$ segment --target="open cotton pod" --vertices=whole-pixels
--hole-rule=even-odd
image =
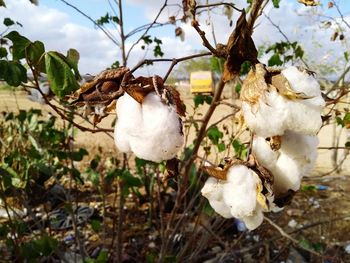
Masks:
[[[121,84],[126,93],[118,99],[116,108],[117,120],[115,127],[115,142],[118,149],[122,152],[133,152],[137,157],[155,162],[159,162],[174,158],[184,143],[184,138],[182,130],[182,122],[179,114],[184,114],[179,95],[176,90],[164,87],[158,78],[143,78],[143,77]]]
[[[245,222],[247,228],[251,230],[256,228],[263,222],[263,211],[269,211],[273,198],[266,198],[263,193],[263,183],[256,171],[246,166],[243,161],[239,161],[239,162],[231,164],[222,169],[217,167],[207,167],[203,168],[211,175],[216,177],[209,177],[201,191],[202,195],[207,198],[211,206],[217,213],[226,218],[230,218],[233,217],[238,218]]]
[[[274,178],[273,189],[276,197],[283,195],[290,190],[296,191],[299,190],[302,177],[308,174],[314,167],[317,157],[317,148],[319,141],[316,136],[305,135],[297,133],[296,132],[287,130],[283,136],[281,136],[281,146],[279,150],[275,151],[271,150],[270,143],[265,138],[256,136],[253,141],[253,145],[252,152],[255,156],[260,164],[267,168],[272,174]]]
[[[309,135],[315,135],[319,130],[322,124],[321,114],[325,103],[322,97],[319,85],[312,74],[307,71],[302,71],[295,67],[289,67],[281,71],[273,71],[266,68],[261,64],[256,64],[254,68],[249,73],[243,83],[241,91],[242,109],[244,117],[248,127],[257,135],[263,137],[271,137],[277,135],[283,135],[286,130],[290,130]]]

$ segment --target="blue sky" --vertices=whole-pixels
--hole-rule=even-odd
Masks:
[[[70,48],[76,48],[81,54],[80,68],[83,73],[96,73],[111,65],[116,59],[120,60],[121,55],[119,49],[100,31],[88,20],[76,11],[59,0],[39,0],[39,6],[30,5],[29,0],[4,0],[9,5],[7,9],[0,8],[0,20],[6,17],[10,17],[22,23],[24,28],[13,28],[32,40],[40,40],[44,42],[47,50],[57,50],[64,53]],[[341,57],[343,53],[349,49],[347,41],[330,42],[329,40],[335,28],[325,29],[320,27],[322,21],[327,19],[315,16],[316,12],[335,17],[339,16],[335,8],[327,9],[327,1],[322,1],[323,6],[316,8],[305,7],[294,0],[281,0],[280,9],[274,9],[270,4],[265,11],[282,30],[287,34],[291,41],[299,41],[308,52],[307,57],[315,66],[334,64],[341,70],[342,65],[337,59]],[[174,36],[175,26],[166,26],[150,31],[151,35],[162,39],[165,57],[172,58],[192,54],[202,49],[201,40],[189,23],[176,24],[181,27],[185,33],[185,42]],[[151,21],[163,3],[163,0],[126,0],[124,4],[125,33],[138,26]],[[112,15],[112,11],[107,0],[66,0],[88,14],[95,20],[109,12]],[[268,45],[283,38],[281,34],[262,16],[253,36],[257,45]],[[227,19],[222,14],[222,10],[216,10],[212,16],[217,40],[224,43],[232,30]],[[131,55],[128,66],[132,67],[143,58],[152,58],[152,50],[144,51],[138,45]],[[142,74],[152,74],[157,73],[161,75],[166,71],[167,66],[163,64],[140,70]],[[350,22],[350,0],[337,0],[345,19]],[[200,19],[201,27],[207,34],[209,40],[213,41],[211,34],[211,25],[207,24],[207,19],[204,14]],[[169,15],[173,14],[174,8],[165,11],[161,18],[164,22]],[[235,0],[238,6],[244,7],[246,0]],[[169,0],[170,3],[180,3],[180,0]],[[131,46],[132,38],[127,43],[127,47]],[[116,31],[111,27],[112,33],[117,35]],[[0,32],[4,28],[0,27]]]

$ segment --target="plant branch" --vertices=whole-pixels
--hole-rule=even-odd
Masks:
[[[126,57],[126,59],[128,59],[133,48],[146,36],[149,31],[157,21],[159,17],[167,5],[168,0],[165,0],[163,4],[155,18],[152,23],[149,24],[149,25],[143,34],[139,37],[137,41],[134,42],[128,51]],[[129,32],[128,36],[130,34]]]

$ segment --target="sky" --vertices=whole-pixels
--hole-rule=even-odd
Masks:
[[[32,5],[28,0],[5,0],[7,8],[0,7],[0,21],[7,17],[21,23],[24,27],[14,26],[9,30],[16,30],[33,41],[38,40],[43,41],[47,50],[54,50],[64,53],[70,48],[76,48],[80,53],[79,69],[81,73],[95,74],[108,67],[117,60],[121,61],[121,53],[119,47],[114,43],[88,19],[60,0],[39,0],[39,6]],[[281,0],[279,9],[273,8],[271,4],[266,7],[265,12],[280,28],[288,37],[292,41],[299,41],[307,52],[306,57],[313,66],[322,65],[328,68],[331,64],[340,71],[345,65],[343,55],[345,51],[349,50],[347,41],[329,41],[335,30],[335,22],[340,22],[339,14],[335,8],[328,9],[327,5],[328,1],[321,1],[322,5],[316,8],[306,7],[294,0]],[[177,23],[176,26],[170,25],[151,30],[149,34],[162,40],[162,49],[165,58],[175,58],[197,53],[204,49],[201,44],[201,40],[189,23]],[[126,34],[139,26],[152,22],[164,0],[125,0],[123,4],[124,30]],[[211,31],[213,25],[216,39],[219,43],[225,43],[233,28],[221,8],[212,12],[209,20],[206,12],[199,17],[200,24],[210,42],[214,42]],[[114,14],[117,8],[114,0],[65,0],[78,8],[92,19],[96,20],[107,13]],[[279,31],[262,15],[259,19],[253,35],[256,46],[267,46],[284,38]],[[152,48],[142,50],[142,40],[132,51],[127,65],[131,68],[144,58],[153,58]],[[143,68],[137,71],[138,74],[147,75],[164,75],[169,65],[165,63],[158,63],[152,66]],[[169,0],[170,7],[165,9],[159,19],[161,21],[167,21],[170,16],[179,12],[178,4],[182,2],[179,0]],[[350,22],[350,0],[339,0],[337,1],[345,20]],[[185,36],[185,41],[175,37],[174,29],[178,26],[183,29]],[[106,28],[118,40],[118,31],[115,26],[110,25]],[[132,44],[140,35],[136,35],[127,39],[126,48],[130,48]],[[246,1],[242,0],[231,1],[241,8],[246,7]],[[328,29],[324,28],[323,23],[329,20],[334,24]],[[233,24],[239,13],[233,12]],[[6,28],[1,24],[0,33]],[[263,63],[268,57],[267,55],[262,57]],[[209,0],[209,3],[217,2]],[[336,20],[330,20],[330,16]]]

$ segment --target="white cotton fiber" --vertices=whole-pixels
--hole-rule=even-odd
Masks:
[[[210,177],[209,177],[205,183],[205,184],[201,191],[202,195],[208,199],[209,203],[214,210],[223,217],[226,218],[230,218],[234,217],[231,214],[230,209],[227,204],[223,201],[223,186],[225,183],[224,181],[220,181],[214,178]]]
[[[276,195],[287,192],[289,188],[296,191],[300,188],[301,179],[311,171],[315,164],[317,157],[317,146],[319,141],[316,136],[305,135],[287,130],[281,138],[281,147],[278,151],[274,151],[269,148],[269,145],[263,137],[255,137],[253,141],[253,147],[252,152],[255,156],[260,164],[267,168],[271,172],[274,177],[274,191]]]
[[[260,179],[258,177],[254,172],[245,166],[241,165],[231,167],[228,171],[227,176],[227,183],[223,187],[223,198],[225,202],[231,209],[231,214],[237,218],[241,218],[252,215],[257,205],[256,194],[257,185]]]
[[[227,180],[225,181],[212,178],[208,178],[204,186],[201,191],[202,195],[207,198],[211,206],[217,213],[226,218],[236,217],[244,221],[248,229],[252,230],[259,226],[263,220],[262,208],[257,201],[257,185],[262,183],[255,172],[243,165],[237,165],[230,168],[227,173]]]
[[[303,98],[295,99],[290,99],[280,94],[273,88],[263,93],[260,97],[258,102],[254,104],[250,104],[247,102],[242,102],[242,109],[247,126],[257,135],[263,137],[269,137],[277,135],[283,135],[286,130],[291,130],[308,135],[316,135],[322,124],[321,114],[325,103],[321,95],[320,86],[314,77],[304,72],[299,71],[296,67],[289,67],[282,71],[282,73],[288,81],[292,89]]]
[[[180,128],[182,124],[176,111],[172,106],[165,105],[160,98],[155,92],[150,92],[145,98],[141,105],[126,93],[117,101],[117,113],[118,117],[115,129],[115,141],[119,151],[126,152],[132,151],[137,157],[151,161],[158,162],[174,158],[184,143],[184,138]]]
[[[256,209],[251,216],[247,216],[242,218],[242,220],[245,224],[248,229],[253,230],[260,226],[263,221],[264,217],[262,209],[259,205]]]
[[[242,108],[244,116],[247,126],[259,136],[264,137],[268,137],[278,135],[282,135],[285,130],[285,124],[287,119],[289,115],[289,111],[286,108],[286,99],[279,95],[276,90],[274,90],[269,92],[265,92],[260,98],[257,104],[252,105],[246,102],[242,102]]]

